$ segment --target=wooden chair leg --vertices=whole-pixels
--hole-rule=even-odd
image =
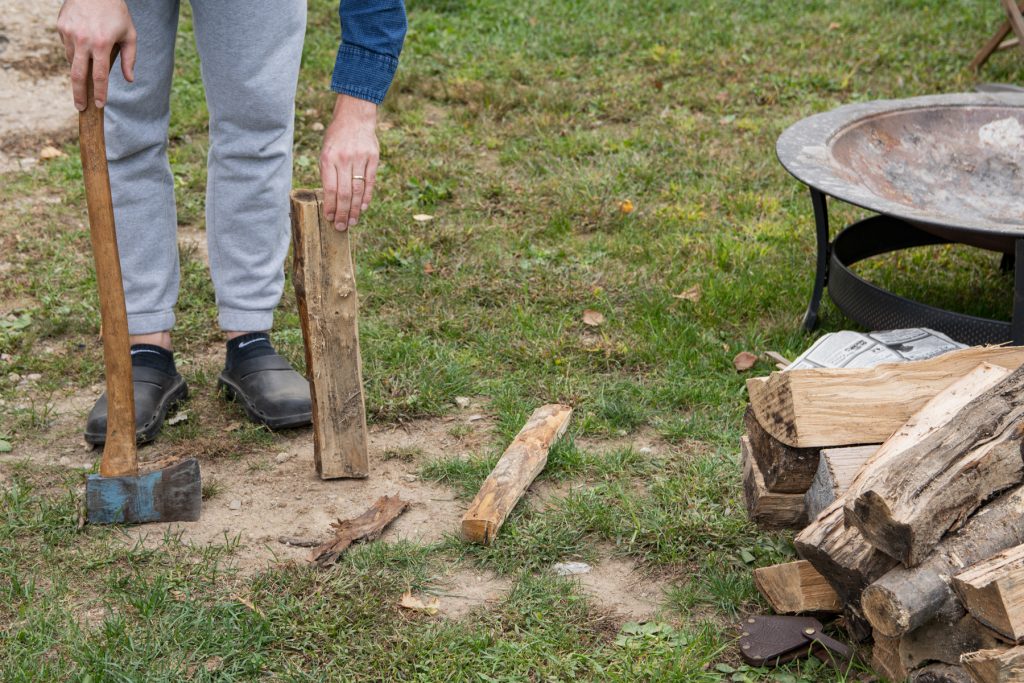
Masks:
[[[1024,4],[1018,4],[1018,0],[1002,0],[1005,9],[1012,29],[1019,41],[1024,41],[1024,16],[1021,11]]]
[[[1000,0],[1007,16],[995,33],[976,54],[969,65],[970,70],[977,72],[993,53],[1000,50],[1018,46],[1024,51],[1024,16],[1022,12],[1024,8],[1024,3],[1019,0]],[[1007,41],[1007,36],[1013,31],[1015,38]]]

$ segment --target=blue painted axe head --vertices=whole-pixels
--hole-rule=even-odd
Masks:
[[[197,459],[190,458],[160,470],[136,476],[108,477],[89,475],[86,484],[87,521],[93,524],[105,524],[186,521],[199,520],[202,500],[200,469]]]

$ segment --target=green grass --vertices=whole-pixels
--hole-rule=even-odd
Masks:
[[[957,0],[828,2],[797,0],[562,0],[409,0],[410,31],[399,74],[382,111],[382,165],[375,203],[353,235],[361,301],[361,330],[369,419],[379,425],[447,415],[456,396],[478,396],[495,425],[495,439],[464,457],[427,458],[417,449],[397,449],[387,455],[468,499],[534,406],[556,400],[577,408],[569,438],[555,449],[541,481],[572,490],[542,509],[521,504],[491,548],[472,547],[453,537],[433,546],[381,543],[356,548],[328,573],[290,565],[243,577],[231,568],[234,544],[195,550],[172,536],[147,547],[126,543],[116,530],[79,527],[79,479],[63,470],[4,459],[0,469],[0,680],[515,680],[822,681],[867,679],[859,668],[846,676],[812,662],[769,673],[738,666],[731,625],[741,614],[764,608],[751,584],[751,568],[793,557],[789,537],[755,530],[743,516],[736,445],[746,393],[730,359],[741,350],[796,354],[812,341],[798,327],[810,288],[814,245],[807,193],[774,158],[774,141],[786,126],[807,115],[853,101],[965,90],[974,84],[964,67],[999,19],[997,3]],[[55,400],[95,383],[103,370],[78,151],[69,143],[68,156],[0,183],[0,354],[0,446],[31,447],[49,425]],[[945,246],[876,259],[860,271],[900,293],[979,315],[1009,318],[1010,280],[990,253]],[[207,114],[187,9],[180,30],[170,140],[181,224],[203,229]],[[565,558],[593,560],[607,550],[629,558],[670,584],[659,624],[624,625],[547,567]],[[208,458],[273,457],[289,437],[229,423],[245,421],[241,410],[212,400],[216,380],[205,367],[185,362],[183,370],[197,393],[187,421],[168,430],[164,443],[195,446]],[[310,126],[328,118],[333,98],[326,88],[337,40],[336,7],[313,0],[297,106],[295,185],[315,186],[319,136]],[[404,614],[395,605],[405,589],[429,590],[451,564],[507,576],[513,588],[502,601],[456,621]],[[185,252],[176,346],[185,361],[220,344],[209,274],[194,252]],[[302,364],[302,340],[290,284],[277,317],[276,342],[293,361]],[[655,454],[578,445],[640,432],[660,440]],[[1020,81],[1020,56],[1005,52],[985,67],[985,80]],[[822,332],[851,326],[826,302]],[[600,310],[607,322],[595,329],[581,324],[584,309]],[[673,297],[696,284],[704,294],[698,303]],[[29,391],[10,375],[42,374]],[[446,433],[461,441],[473,432],[455,422]],[[861,213],[835,207],[837,226]],[[211,499],[224,489],[212,480],[203,491]]]

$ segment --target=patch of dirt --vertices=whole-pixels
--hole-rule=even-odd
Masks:
[[[206,231],[195,226],[191,225],[179,225],[178,230],[178,245],[181,252],[191,251],[197,259],[209,267],[209,263],[208,248],[206,236]]]
[[[451,619],[461,619],[478,610],[484,610],[502,601],[512,586],[511,580],[505,577],[501,577],[489,572],[465,568],[459,568],[440,578],[435,588],[428,592],[439,597],[440,602],[439,609],[441,614]]]
[[[589,573],[577,576],[583,592],[591,598],[598,607],[620,616],[629,621],[651,621],[656,619],[659,615],[664,594],[669,584],[662,578],[645,574],[630,560],[614,556],[609,552],[605,551]]]
[[[32,3],[21,0],[0,0],[0,172],[30,168],[36,163],[40,145],[34,144],[30,152],[17,142],[20,137],[29,136],[36,142],[39,138],[59,140],[64,133],[73,127],[76,117],[63,49],[55,27],[57,14],[61,5],[61,0],[38,0]]]

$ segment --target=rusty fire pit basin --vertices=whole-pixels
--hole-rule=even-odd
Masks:
[[[1024,340],[1024,281],[1018,268],[1017,298],[1012,336],[1010,324],[943,311],[897,297],[858,278],[848,267],[858,260],[889,251],[928,244],[957,242],[1010,254],[1024,255],[1024,93],[963,93],[853,104],[810,117],[790,126],[777,141],[777,156],[786,169],[811,189],[819,241],[818,275],[804,326],[814,328],[821,292],[827,282],[832,298],[851,318],[867,326],[929,325],[969,342]],[[830,242],[826,199],[830,196],[882,215],[848,227]]]

